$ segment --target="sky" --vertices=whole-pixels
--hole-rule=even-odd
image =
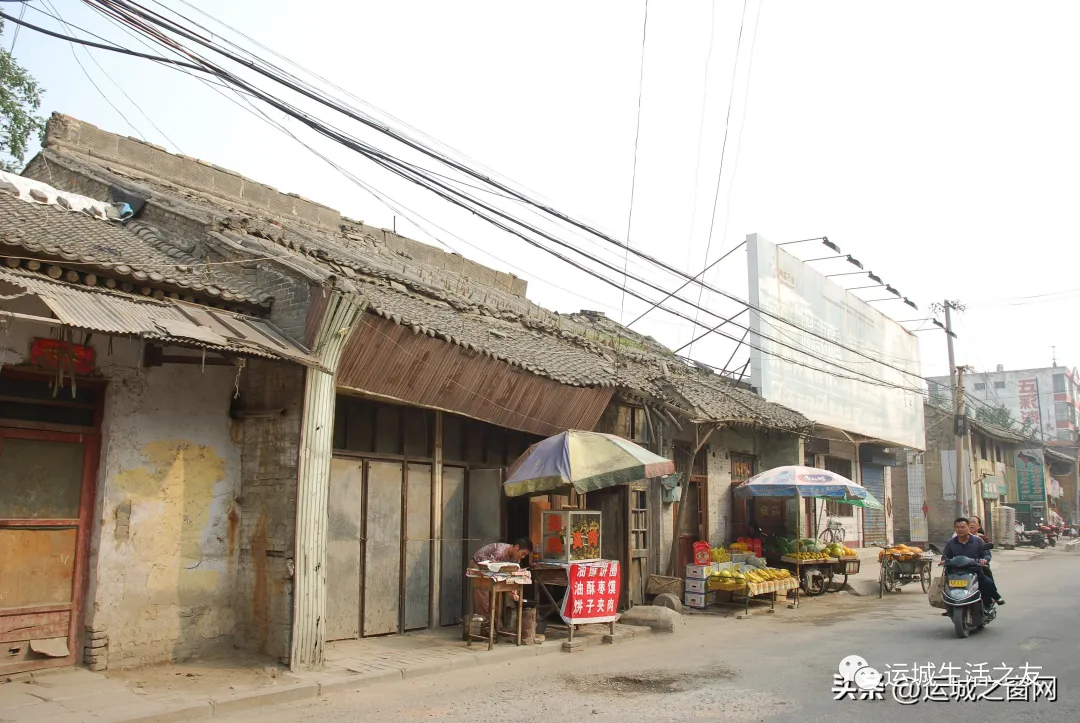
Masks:
[[[1071,305],[1079,296],[1074,204],[1080,193],[1080,110],[1075,92],[1080,47],[1074,39],[1080,8],[1076,2],[862,2],[650,0],[643,0],[451,3],[419,0],[290,3],[279,0],[161,0],[232,40],[240,38],[198,13],[200,9],[536,195],[681,270],[696,273],[754,232],[776,242],[826,236],[917,304],[919,312],[892,300],[873,305],[919,333],[924,376],[947,374],[946,336],[927,321],[931,303],[959,299],[968,309],[955,316],[957,362],[980,370],[1050,366],[1050,362],[1080,366],[1080,341],[1071,329]],[[226,94],[151,62],[82,48],[23,29],[13,54],[46,88],[43,110],[64,112],[111,131],[137,136],[334,207],[344,215],[454,249],[466,257],[528,279],[530,299],[555,310],[597,309],[628,323],[649,306],[478,220],[272,111],[269,115],[395,203],[393,210]],[[597,239],[564,230],[560,236],[671,291],[682,281]],[[692,323],[655,310],[632,327],[676,349],[697,336]],[[75,0],[50,0],[64,20],[133,48],[147,50]],[[746,299],[746,253],[742,247],[706,275],[712,285]],[[698,341],[687,353],[716,366],[741,366],[748,353],[724,338]],[[60,31],[47,5],[33,0],[25,20]],[[785,247],[805,260],[831,254],[818,241]],[[740,308],[706,291],[700,304],[719,314]],[[857,270],[840,258],[813,263],[823,274]],[[322,108],[319,115],[361,135],[361,127]],[[846,286],[866,285],[865,276],[836,277]],[[15,26],[7,22],[2,43],[11,48]],[[869,289],[863,299],[888,296]]]

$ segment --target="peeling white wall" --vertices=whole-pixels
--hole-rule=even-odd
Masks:
[[[131,340],[113,339],[95,335],[91,342],[97,353],[96,368],[108,383],[106,388],[85,613],[86,626],[108,632],[107,666],[120,667],[183,659],[232,644],[239,521],[240,437],[228,413],[237,369],[223,366],[170,365],[139,370],[140,343]],[[33,336],[49,337],[49,328],[16,321],[10,330],[0,330],[0,357],[7,366],[24,361]]]
[[[103,458],[99,476],[100,522],[95,564],[96,590],[88,621],[96,628],[104,625],[109,631],[109,667],[182,659],[231,642],[239,513],[240,449],[233,440],[228,408],[236,374],[232,368],[166,365],[134,374],[114,375],[108,388],[102,438]]]

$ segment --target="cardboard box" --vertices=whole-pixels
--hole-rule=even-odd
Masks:
[[[686,579],[705,579],[709,577],[711,573],[717,570],[716,563],[702,566],[700,565],[687,565],[686,570]]]
[[[703,593],[707,592],[707,581],[704,579],[687,579],[686,584],[686,593]]]
[[[703,609],[707,607],[710,599],[710,593],[689,593],[689,592],[684,595],[684,604],[688,607],[696,609]]]

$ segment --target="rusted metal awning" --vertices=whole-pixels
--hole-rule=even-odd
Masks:
[[[39,275],[12,269],[0,269],[0,296],[36,297],[55,318],[19,313],[19,318],[66,326],[106,334],[147,339],[182,347],[195,347],[224,353],[289,361],[313,368],[322,368],[314,356],[289,339],[265,320],[170,299],[158,300],[106,289],[79,287],[46,279]],[[8,303],[0,300],[0,308],[10,308]]]

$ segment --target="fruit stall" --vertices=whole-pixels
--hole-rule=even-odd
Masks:
[[[792,501],[794,505],[785,505],[785,528],[796,528],[796,539],[774,538],[773,564],[794,567],[796,577],[806,586],[808,595],[818,595],[830,588],[835,570],[842,558],[831,555],[844,552],[844,575],[851,574],[848,570],[858,570],[857,565],[848,566],[850,559],[849,550],[833,548],[827,551],[822,543],[814,539],[802,537],[802,500],[807,499],[822,499],[839,501],[851,506],[882,510],[883,506],[870,492],[850,480],[828,470],[801,466],[782,466],[761,473],[738,485],[733,491],[734,499],[774,498]],[[796,587],[794,606],[798,606],[800,588]]]
[[[849,575],[858,574],[860,567],[858,552],[839,543],[825,544],[811,538],[787,538],[778,536],[768,541],[765,552],[766,560],[772,565],[794,571],[800,581],[803,592],[809,596],[816,596],[828,592],[836,592],[843,588]]]
[[[750,602],[769,602],[769,612],[773,612],[778,596],[798,587],[798,580],[786,569],[769,567],[764,559],[754,554],[743,543],[734,543],[728,551],[721,547],[710,548],[707,543],[695,543],[695,564],[688,565],[686,571],[686,590],[684,601],[688,607],[702,609],[712,605],[720,606],[727,605],[743,608],[743,612],[739,617],[750,615]],[[720,599],[722,593],[730,594],[730,601]]]

